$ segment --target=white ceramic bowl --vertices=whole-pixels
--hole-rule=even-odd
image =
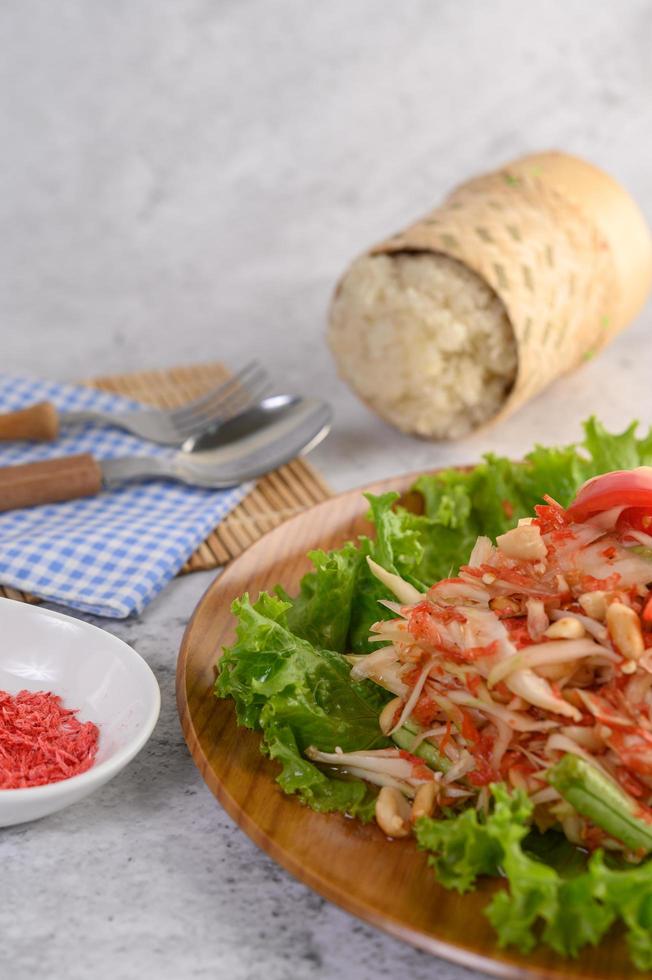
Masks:
[[[50,691],[61,696],[65,706],[78,709],[78,720],[96,722],[100,732],[98,751],[94,765],[82,774],[49,785],[0,791],[0,828],[43,817],[80,800],[107,782],[132,760],[148,740],[156,724],[160,708],[160,691],[152,671],[140,655],[118,638],[96,627],[58,613],[6,599],[0,598],[0,689],[15,695],[21,689]]]

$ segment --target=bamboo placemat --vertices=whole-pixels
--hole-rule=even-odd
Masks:
[[[305,459],[297,459],[259,480],[254,488],[228,516],[217,526],[183,566],[180,574],[220,567],[239,555],[253,542],[286,519],[332,495],[332,491],[317,471]],[[228,372],[220,362],[178,367],[167,370],[151,371],[87,379],[83,383],[160,407],[172,408],[199,396],[228,377]],[[29,602],[39,601],[10,587],[0,587],[0,595]]]

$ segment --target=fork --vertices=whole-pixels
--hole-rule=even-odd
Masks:
[[[49,441],[57,438],[61,427],[91,422],[118,427],[147,440],[162,444],[178,446],[250,407],[268,389],[269,381],[266,371],[255,361],[251,361],[226,381],[210,390],[202,396],[175,409],[144,408],[123,412],[115,412],[95,410],[60,411],[51,402],[44,402],[16,411],[0,415],[0,441],[14,440]]]

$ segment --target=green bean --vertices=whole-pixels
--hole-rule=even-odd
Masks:
[[[446,757],[442,755],[432,743],[423,740],[414,750],[412,746],[420,730],[410,722],[406,722],[403,726],[393,733],[391,737],[398,747],[420,757],[432,768],[441,772],[446,772],[451,768],[451,763]]]
[[[647,853],[652,851],[652,822],[646,818],[636,802],[589,762],[575,755],[567,754],[554,766],[547,771],[547,780],[574,809],[612,837],[620,841],[633,851]]]

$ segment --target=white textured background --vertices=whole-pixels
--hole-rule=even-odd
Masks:
[[[614,427],[636,417],[652,422],[650,310],[604,354],[494,430],[452,446],[432,446],[395,434],[368,414],[338,382],[323,343],[325,309],[336,278],[353,255],[427,209],[455,182],[525,152],[558,147],[586,156],[623,181],[652,220],[652,4],[643,0],[555,0],[537,4],[513,0],[266,0],[3,0],[0,11],[0,369],[47,374],[62,379],[220,358],[236,363],[254,353],[269,366],[280,387],[319,393],[335,402],[336,429],[314,458],[332,484],[342,488],[393,472],[476,458],[486,448],[518,455],[533,443],[576,437],[581,419],[594,411]],[[16,900],[0,904],[0,968],[5,958],[15,980],[47,973],[55,978],[214,977],[248,980],[462,977],[464,971],[438,963],[354,921],[295,884],[235,830],[208,794],[186,755],[176,720],[172,695],[174,661],[183,626],[209,577],[197,576],[174,584],[139,621],[109,627],[136,645],[156,669],[165,696],[162,722],[151,744],[124,775],[84,805],[36,825],[0,833],[1,891]]]

